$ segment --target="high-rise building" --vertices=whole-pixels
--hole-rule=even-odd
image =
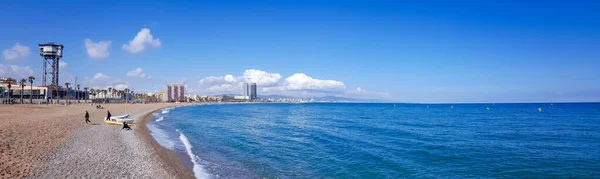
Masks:
[[[248,83],[244,83],[243,86],[243,91],[242,95],[245,96],[250,96],[250,90],[249,85]]]
[[[250,99],[256,99],[257,97],[257,87],[256,83],[252,83],[250,87]]]
[[[185,89],[184,84],[166,84],[166,92],[167,94],[165,95],[163,100],[168,102],[183,101],[185,100]]]
[[[180,97],[181,98],[185,98],[185,92],[184,85],[179,86],[180,90],[179,89]]]

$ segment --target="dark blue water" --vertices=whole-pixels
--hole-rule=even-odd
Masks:
[[[207,105],[168,109],[169,113],[157,114],[156,118],[164,117],[157,122],[150,123],[151,130],[160,143],[176,151],[191,154],[186,160],[193,160],[197,177],[246,178],[462,178],[466,177],[547,178],[600,178],[600,103],[562,104],[463,104],[458,105],[394,104],[263,104]]]

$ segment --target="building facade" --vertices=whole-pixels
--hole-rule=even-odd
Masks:
[[[257,87],[256,83],[252,83],[250,87],[250,99],[256,99],[257,97]]]
[[[165,97],[166,95],[164,91],[159,91],[161,92],[156,93],[156,98],[160,100],[161,102],[165,102],[166,97]]]
[[[242,95],[245,96],[250,96],[250,88],[248,83],[244,83],[243,86],[243,91]]]
[[[66,89],[67,88],[52,89],[46,86],[26,86],[22,89],[16,85],[12,85],[10,94],[5,85],[0,85],[0,98],[8,98],[9,94],[13,99],[19,99],[22,97],[24,100],[24,102],[28,102],[31,99],[35,101],[46,101],[50,99],[59,99],[63,100],[67,99],[72,100],[88,100],[90,93],[82,90]]]
[[[9,93],[8,89],[7,78],[0,78],[0,98],[3,98],[8,97]],[[14,80],[11,84],[11,89],[19,88],[16,82],[16,80]]]
[[[185,92],[185,85],[183,84],[166,84],[166,90],[165,88],[166,95],[164,95],[164,99],[163,100],[167,102],[182,102],[186,101]]]

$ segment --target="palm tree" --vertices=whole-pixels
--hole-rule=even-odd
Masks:
[[[80,86],[78,83],[76,86],[77,91],[76,89],[76,93],[77,103],[81,102],[80,101],[79,98],[79,94]]]
[[[119,90],[119,98],[122,99],[123,99],[123,97],[125,94],[125,90],[121,90],[120,92]]]
[[[108,92],[111,93],[111,97],[113,93],[112,89],[113,91],[113,88],[112,87],[108,87]]]
[[[59,86],[54,84],[50,84],[52,85],[49,85],[49,88],[53,90],[51,91],[56,91],[57,96],[59,96],[58,92]],[[57,104],[59,103],[59,98],[57,97],[56,96]],[[54,95],[52,95],[53,98],[51,99],[54,99]]]
[[[48,90],[49,94],[48,92],[48,96],[50,99],[50,103],[52,103],[54,98],[53,91],[54,93],[54,86],[55,85],[51,84],[47,86]]]
[[[88,90],[89,88],[88,87],[84,87],[84,97],[85,103],[87,103],[87,99],[86,96],[88,96]]]
[[[20,98],[21,104],[23,104],[23,100],[24,88],[26,85],[25,85],[27,81],[27,80],[23,78],[24,79],[19,80],[19,85],[21,88],[21,100]]]
[[[126,89],[125,87],[124,92],[126,95],[129,91],[129,89],[127,88]],[[127,96],[125,96],[126,104],[127,102]]]
[[[99,98],[100,93],[100,89],[94,89],[94,94],[97,95]],[[98,97],[94,96],[94,99],[98,99],[96,98]]]
[[[95,98],[96,100],[96,96],[98,92],[96,89],[92,89],[90,90],[94,100]]]
[[[118,90],[117,91],[114,87],[112,90],[113,91],[108,91],[109,94],[110,92],[109,99],[110,102],[110,99],[114,99],[116,94]]]
[[[70,83],[69,82],[65,82],[66,89],[65,92],[65,97],[67,100],[68,102],[68,95],[69,87]]]
[[[94,89],[90,89],[90,93],[93,94],[97,91]]]
[[[32,89],[33,85],[32,84],[35,79],[35,78],[34,76],[30,76],[29,75],[28,80],[30,84],[30,89],[31,93],[30,98],[30,103],[33,103],[32,98],[33,94],[33,90]]]
[[[4,81],[7,83],[8,93],[9,98],[8,103],[9,104],[11,104],[11,97],[12,93],[11,92],[12,82],[14,82],[14,79],[12,78],[8,78]]]
[[[117,93],[120,99],[124,98],[123,97],[124,91],[123,90],[119,90]]]
[[[106,96],[108,93],[108,91],[106,90],[102,90],[102,92],[104,96],[105,99],[106,97]]]

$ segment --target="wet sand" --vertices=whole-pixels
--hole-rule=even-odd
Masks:
[[[180,104],[132,104],[125,106],[125,104],[104,104],[105,109],[96,109],[93,105],[79,104],[66,106],[54,105],[0,105],[0,178],[24,177],[35,178],[193,178],[193,174],[182,165],[174,152],[162,147],[153,139],[148,130],[143,124],[150,120],[140,120],[155,110],[166,107],[186,104]],[[133,127],[132,131],[121,130],[119,126],[104,124],[103,119],[106,115],[106,110],[110,110],[113,116],[129,113],[131,118],[135,118],[141,125]],[[92,124],[85,124],[84,119],[85,110],[89,111]]]

